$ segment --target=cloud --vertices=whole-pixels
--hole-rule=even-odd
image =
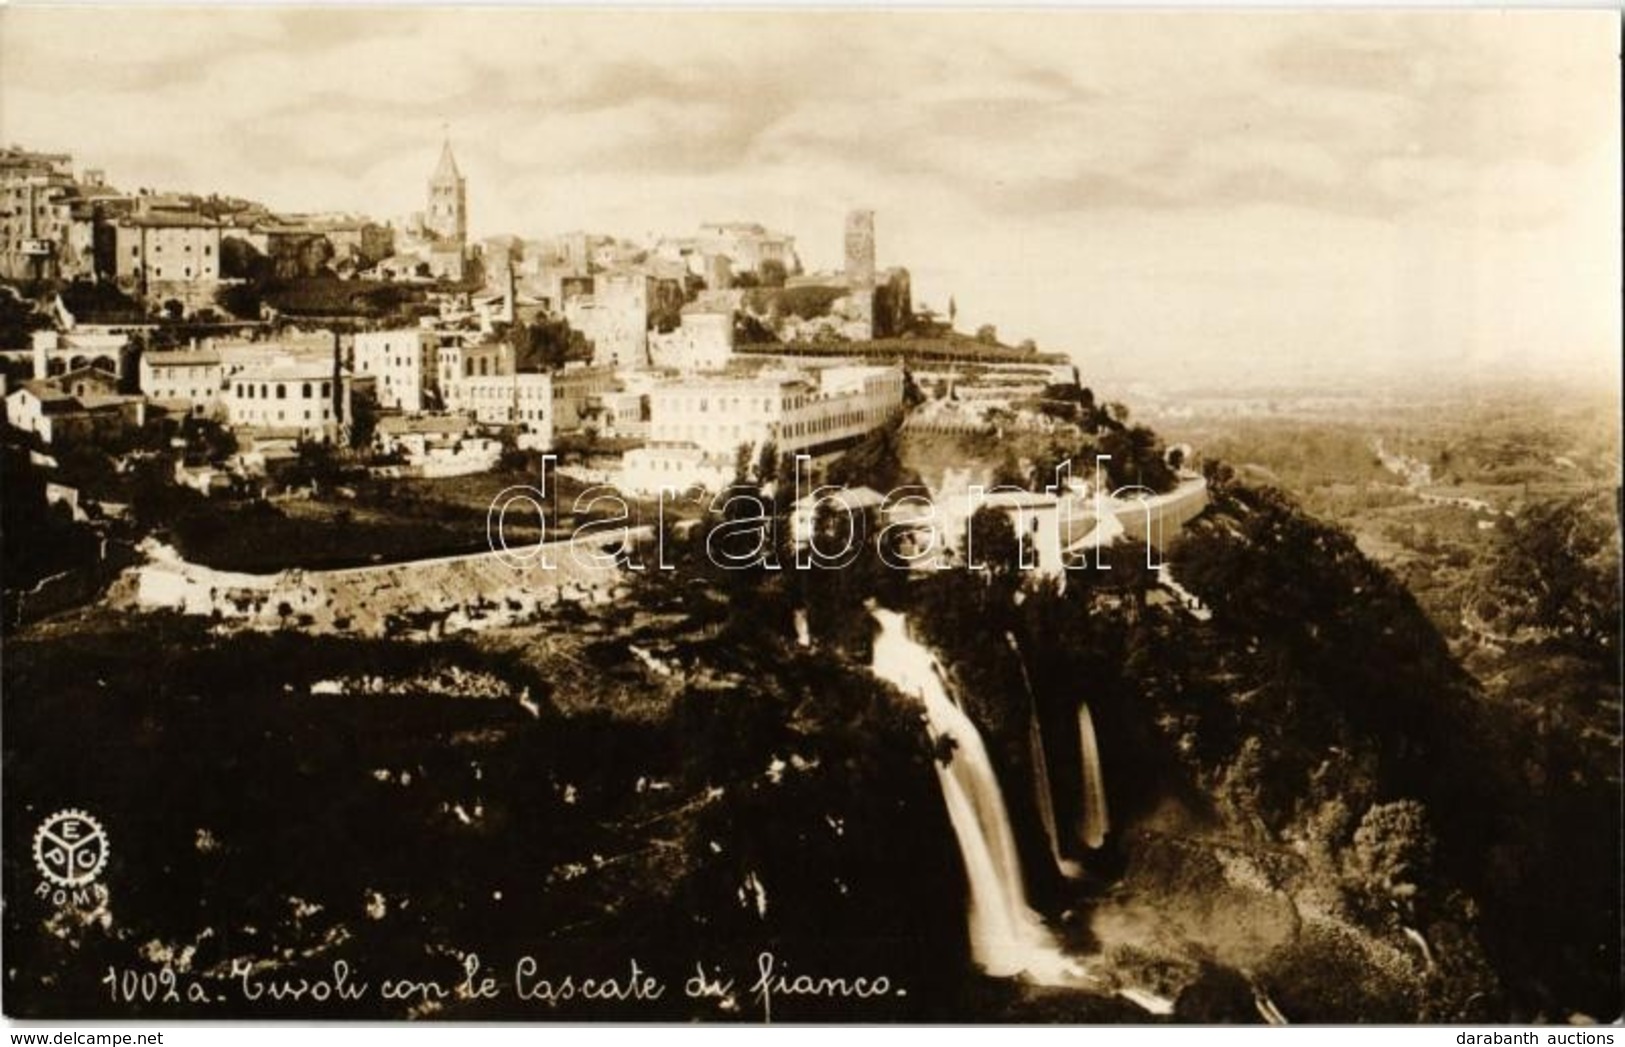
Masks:
[[[633,235],[681,231],[709,218],[755,218],[798,234],[808,260],[832,265],[839,257],[841,214],[859,203],[879,209],[881,260],[913,266],[917,290],[940,305],[953,292],[966,316],[1056,346],[1122,344],[1145,330],[1148,359],[1214,351],[1297,354],[1318,324],[1340,353],[1391,351],[1408,324],[1455,345],[1485,340],[1484,315],[1526,343],[1536,316],[1583,351],[1611,353],[1617,340],[1618,24],[1607,12],[766,12],[398,8],[7,9],[0,16],[0,127],[22,144],[71,151],[121,185],[231,192],[290,209],[350,209],[389,218],[418,207],[447,123],[469,185],[476,234],[594,228]],[[1398,274],[1480,308],[1479,318],[1408,300]]]

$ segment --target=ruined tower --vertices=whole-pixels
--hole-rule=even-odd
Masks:
[[[861,209],[850,211],[847,216],[845,230],[845,276],[852,287],[873,287],[875,280],[874,211]]]

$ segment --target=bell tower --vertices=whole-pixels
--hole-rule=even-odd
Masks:
[[[448,136],[445,140],[439,162],[428,183],[428,196],[425,214],[425,225],[438,239],[455,242],[459,247],[467,242],[467,225],[466,181],[457,166]]]

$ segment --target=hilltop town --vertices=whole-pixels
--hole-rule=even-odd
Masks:
[[[998,503],[1005,514],[1042,517],[1043,568],[1055,572],[1065,551],[1092,548],[1123,533],[1113,520],[1097,527],[1101,497],[1088,459],[1063,487],[1053,471],[1095,432],[1108,436],[1111,485],[1154,496],[1177,482],[1150,432],[1125,426],[1122,405],[1096,404],[1068,356],[1002,344],[992,326],[962,334],[951,297],[945,316],[914,302],[907,268],[879,264],[876,214],[858,208],[846,216],[841,270],[806,272],[793,236],[750,221],[702,222],[694,233],[640,242],[582,231],[534,239],[469,236],[472,190],[447,139],[425,181],[423,210],[389,222],[348,214],[285,214],[231,196],[115,190],[101,170],[75,168],[73,156],[8,149],[0,154],[0,321],[7,443],[43,481],[43,499],[102,534],[155,486],[184,488],[209,500],[194,531],[236,530],[244,504],[281,505],[285,514],[313,516],[291,501],[354,499],[379,481],[452,481],[461,477],[537,477],[539,455],[552,453],[565,477],[639,497],[721,491],[739,480],[766,481],[786,461],[804,457],[819,478],[845,453],[888,434],[914,434],[926,488],[951,510],[950,545],[964,536],[970,488],[995,479],[1026,494]],[[262,556],[214,564],[263,571],[320,565],[339,528],[310,540],[254,542]],[[362,550],[363,528],[336,558],[396,562],[469,548],[439,529],[421,541]],[[71,566],[47,555],[8,576],[7,589],[27,589]],[[1200,479],[1185,471],[1184,515],[1199,509]],[[467,499],[468,541],[484,540],[476,499]],[[1097,510],[1063,527],[1067,502]],[[177,509],[144,522],[181,530]],[[34,591],[31,606],[40,614],[57,602]],[[965,455],[978,440],[996,451]],[[452,485],[420,486],[437,498]]]
[[[3,533],[7,821],[16,837],[67,796],[117,832],[121,878],[80,905],[7,895],[6,941],[20,1013],[149,1014],[95,982],[106,969],[160,971],[198,987],[318,977],[335,962],[442,975],[475,946],[485,958],[595,972],[629,943],[660,972],[689,971],[699,950],[746,970],[770,941],[798,971],[887,972],[910,990],[861,1013],[876,1020],[1282,1021],[1568,1019],[1618,1012],[1617,947],[1594,915],[1618,903],[1617,452],[1587,414],[1560,426],[1530,406],[1355,419],[1331,396],[1272,402],[1098,397],[1077,363],[916,303],[906,267],[880,265],[884,223],[868,209],[847,214],[840,270],[806,272],[794,237],[753,222],[702,222],[692,234],[636,242],[604,233],[470,239],[471,189],[448,142],[428,169],[423,212],[387,223],[352,215],[282,214],[227,196],[117,192],[68,156],[0,154],[0,348],[5,396]],[[308,1001],[278,1017],[535,1018],[519,1001],[349,1001],[336,1010]],[[549,1016],[732,1020],[766,1014],[748,997],[672,997],[655,1010],[605,1012],[577,1000]],[[783,1001],[774,1020],[850,1020],[844,1001]],[[267,1017],[254,1001],[212,994],[195,1016]],[[27,883],[29,851],[10,839],[7,876]]]

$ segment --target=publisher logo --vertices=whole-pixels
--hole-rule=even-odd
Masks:
[[[107,860],[109,847],[104,830],[97,820],[87,813],[76,809],[63,809],[46,818],[34,835],[33,854],[37,869],[48,881],[62,887],[78,887],[91,883],[100,874]]]

